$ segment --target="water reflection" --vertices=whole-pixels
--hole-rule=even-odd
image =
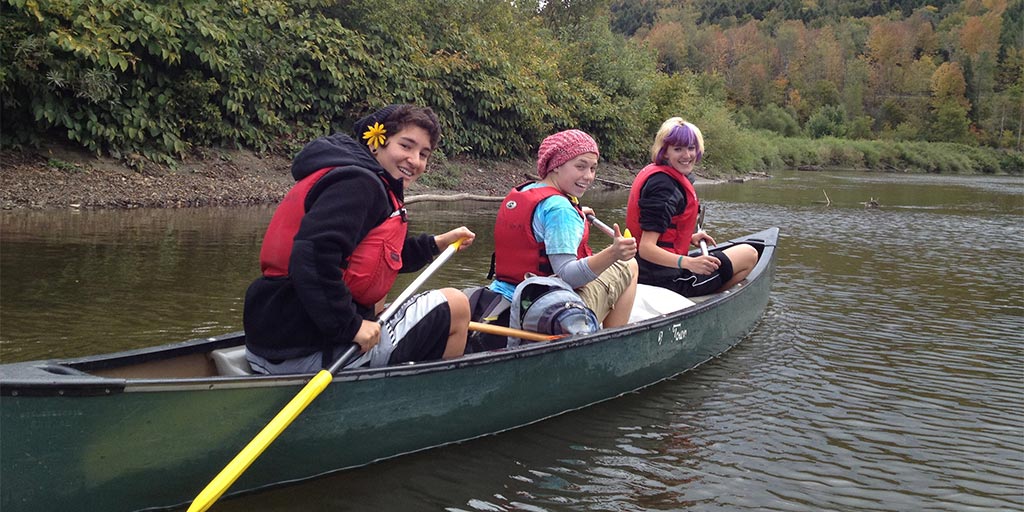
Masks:
[[[1019,178],[790,172],[764,181],[700,187],[708,207],[707,228],[720,240],[772,225],[782,228],[778,274],[771,303],[759,326],[737,349],[689,374],[640,392],[515,431],[410,456],[218,504],[217,510],[371,509],[394,510],[1018,510],[1024,508],[1021,484],[1024,473],[1024,281],[1022,277],[1024,182]],[[233,330],[240,326],[241,295],[257,271],[255,259],[271,209],[111,212],[3,212],[0,355],[5,360],[93,353]],[[476,246],[452,259],[426,286],[482,284],[494,243],[490,234],[496,203],[418,203],[412,206],[413,231],[440,231],[464,223],[480,235]],[[601,193],[585,197],[608,224],[625,219],[624,193]],[[878,198],[881,209],[865,209],[860,202]],[[833,205],[820,204],[826,192]]]
[[[257,264],[258,249],[271,209],[214,209],[113,211],[3,212],[2,287],[3,317],[0,358],[5,361],[71,356],[131,348],[215,334],[240,327],[241,295]]]

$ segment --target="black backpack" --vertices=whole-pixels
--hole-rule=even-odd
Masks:
[[[491,290],[486,285],[463,290],[469,299],[471,311],[471,321],[492,324],[508,328],[509,324],[511,303],[500,294]],[[506,336],[484,333],[477,331],[469,331],[467,339],[465,353],[473,353],[505,348],[508,340]]]

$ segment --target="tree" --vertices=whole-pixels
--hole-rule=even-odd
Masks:
[[[615,32],[628,37],[634,35],[640,28],[652,26],[657,18],[658,1],[652,0],[615,0],[610,4],[611,20],[611,29]]]
[[[589,20],[606,15],[609,11],[610,0],[549,0],[541,3],[540,12],[543,19],[552,27],[556,27],[563,30],[572,30],[583,26]]]
[[[925,123],[928,116],[930,101],[930,83],[937,66],[931,56],[925,55],[920,58],[914,60],[902,75],[897,92],[899,100],[910,119],[918,119]],[[923,125],[916,128],[922,130],[927,128]]]
[[[969,128],[970,124],[967,115],[968,110],[954,103],[946,103],[937,107],[934,112],[934,121],[928,138],[933,141],[958,142],[965,143],[969,142],[970,133]]]
[[[769,130],[784,136],[791,137],[799,135],[800,128],[794,116],[782,108],[775,104],[770,104],[751,115],[750,124],[753,128]]]
[[[865,93],[869,85],[869,76],[870,72],[866,61],[858,58],[850,61],[846,68],[842,91],[844,108],[851,115],[855,117],[860,115],[864,110]]]
[[[904,68],[909,66],[913,60],[913,49],[905,27],[902,23],[893,21],[878,21],[872,27],[867,43],[867,50],[865,56],[871,71],[871,84],[875,105],[882,101],[893,98],[899,91],[904,72]]]
[[[1000,36],[1002,24],[1002,12],[1005,8],[1005,0],[1000,7],[998,0],[994,9],[979,16],[971,16],[966,19],[959,33],[959,50],[964,61],[970,60],[970,77],[968,97],[972,104],[970,115],[976,124],[986,128],[991,132],[994,127],[991,121],[992,109],[987,101],[994,92]]]
[[[821,107],[813,113],[806,123],[805,129],[810,137],[815,138],[819,138],[827,136],[840,137],[845,136],[847,132],[846,119],[846,113],[842,106],[837,106],[827,105]]]
[[[961,142],[968,141],[970,124],[968,118],[968,111],[970,107],[970,102],[965,96],[966,84],[962,70],[958,64],[946,62],[939,66],[935,71],[931,79],[932,104],[933,120],[929,138],[936,141]]]
[[[959,105],[966,109],[970,107],[970,101],[965,97],[966,85],[963,72],[959,64],[955,62],[947,62],[940,65],[934,72],[931,78],[931,83],[930,87],[933,107],[946,103],[954,103]]]
[[[655,25],[646,36],[645,41],[657,52],[658,60],[664,71],[671,74],[682,71],[685,67],[687,52],[685,32],[681,24],[677,22],[669,22]]]

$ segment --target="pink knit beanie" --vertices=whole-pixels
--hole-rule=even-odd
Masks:
[[[599,155],[597,143],[589,134],[579,130],[571,129],[556,133],[545,138],[538,149],[537,171],[541,179],[545,178],[549,171],[584,153],[594,153]]]

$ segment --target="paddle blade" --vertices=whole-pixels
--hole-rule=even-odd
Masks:
[[[208,510],[238,478],[263,452],[326,387],[333,379],[332,373],[326,370],[320,370],[304,387],[260,432],[199,494],[188,509],[188,512],[202,512]]]

